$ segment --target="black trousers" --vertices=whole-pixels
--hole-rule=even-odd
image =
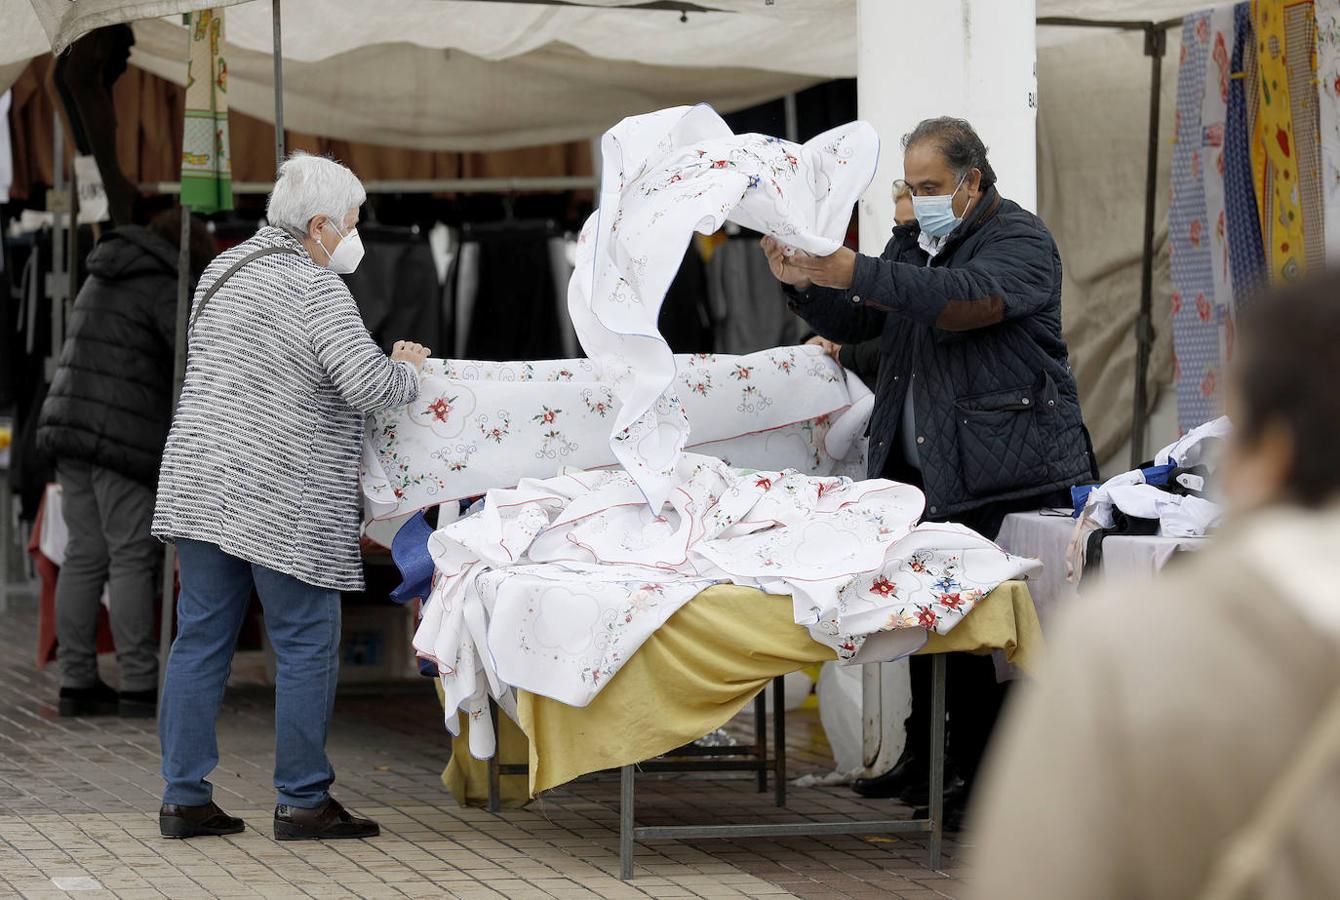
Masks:
[[[958,775],[971,785],[979,769],[1012,682],[997,682],[993,657],[963,653],[946,654],[946,712],[948,717],[946,753]],[[905,753],[926,754],[929,748],[931,720],[932,656],[911,656],[909,660],[911,712],[905,722],[907,737]],[[1011,513],[1050,507],[1069,506],[1071,501],[1067,490],[1013,500],[989,503],[954,515],[949,520],[962,524],[993,540],[998,536],[1005,516]],[[887,478],[922,486],[920,471],[910,466],[895,452],[884,473]]]

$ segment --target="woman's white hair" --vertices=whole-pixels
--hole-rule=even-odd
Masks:
[[[314,217],[324,215],[341,224],[349,212],[361,206],[366,199],[366,192],[360,181],[349,168],[330,158],[296,152],[281,164],[276,182],[267,202],[266,217],[270,224],[298,235],[306,235],[309,224]]]

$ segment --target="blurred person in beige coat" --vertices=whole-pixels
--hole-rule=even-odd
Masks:
[[[1041,678],[1024,693],[1009,713],[970,823],[975,842],[969,869],[975,897],[997,900],[1105,900],[1109,898],[1268,898],[1282,900],[1340,897],[1340,275],[1328,273],[1254,302],[1242,317],[1238,352],[1231,365],[1227,404],[1235,428],[1219,472],[1230,521],[1208,549],[1186,556],[1150,584],[1112,583],[1076,602],[1048,639],[1050,658]]]

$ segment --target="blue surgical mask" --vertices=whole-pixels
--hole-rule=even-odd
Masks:
[[[932,237],[941,238],[951,233],[962,220],[954,214],[953,199],[966,178],[966,174],[960,181],[951,194],[921,197],[917,196],[912,197],[916,218],[922,232]]]

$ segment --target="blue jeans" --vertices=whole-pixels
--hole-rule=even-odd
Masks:
[[[279,804],[312,809],[325,803],[335,775],[324,750],[336,692],[341,621],[339,591],[311,586],[292,577],[231,556],[212,543],[181,539],[175,541],[180,563],[181,590],[178,605],[178,632],[168,660],[159,721],[163,776],[166,784],[162,802],[183,805],[201,805],[211,802],[213,788],[206,778],[219,762],[215,725],[253,583],[262,602],[266,630],[276,655],[276,758],[274,780]]]

